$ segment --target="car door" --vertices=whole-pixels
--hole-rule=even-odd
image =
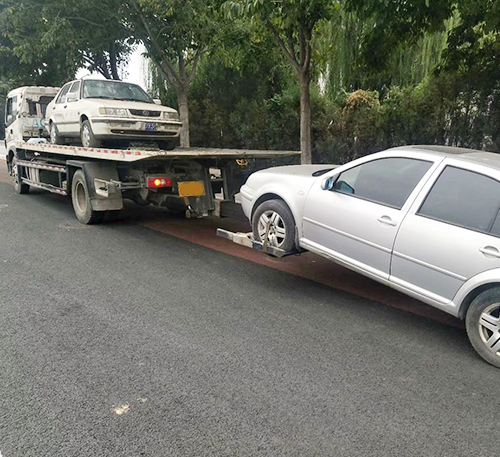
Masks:
[[[72,85],[67,94],[66,99],[66,103],[63,104],[63,114],[65,125],[65,133],[69,136],[78,137],[80,134],[80,113],[79,109],[80,105],[79,103],[80,95],[81,81],[75,81]]]
[[[499,176],[492,175],[477,165],[471,164],[464,167],[463,163],[449,159],[439,168],[436,179],[429,183],[412,206],[402,224],[394,245],[390,281],[414,292],[442,304],[450,303],[460,287],[470,278],[486,270],[500,267],[500,185]]]
[[[311,189],[305,203],[303,223],[303,242],[305,247],[327,255],[367,274],[387,280],[389,276],[391,254],[397,231],[407,209],[405,204],[418,185],[434,164],[433,160],[425,160],[407,157],[383,157],[357,165],[344,171],[334,178],[335,182],[331,188],[323,189],[319,180]]]
[[[72,83],[67,83],[61,90],[56,99],[52,113],[49,113],[53,121],[57,126],[58,131],[61,133],[67,133],[67,129],[68,130],[65,117],[66,115],[65,113],[67,105],[66,104],[66,100],[67,94],[70,88]]]

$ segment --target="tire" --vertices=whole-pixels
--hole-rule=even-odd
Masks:
[[[92,148],[100,148],[102,143],[102,142],[95,137],[89,120],[83,120],[81,128],[81,142],[83,147]]]
[[[269,246],[276,247],[288,251],[296,249],[295,238],[295,221],[291,211],[284,201],[275,199],[266,201],[259,205],[255,211],[252,220],[253,235],[255,240],[263,242],[267,232],[268,233],[267,242]]]
[[[103,221],[106,222],[115,222],[121,219],[121,210],[109,210],[104,212]]]
[[[58,129],[55,123],[52,122],[50,125],[50,143],[56,145],[60,145],[64,143],[64,138],[60,136]]]
[[[175,140],[165,141],[159,141],[157,142],[158,146],[161,150],[174,150],[176,146],[176,142]]]
[[[472,345],[479,355],[490,364],[500,368],[500,287],[494,287],[483,292],[474,299],[467,312],[466,319],[466,328],[469,339]]]
[[[71,188],[71,193],[73,208],[77,219],[83,224],[89,225],[101,222],[103,216],[103,212],[94,211],[91,206],[90,195],[83,171],[81,170],[77,170],[73,177]]]
[[[15,155],[12,159],[11,166],[11,176],[14,182],[14,188],[16,193],[21,194],[28,194],[29,192],[30,187],[28,184],[21,182],[21,180],[18,173],[18,168],[16,163],[16,159]]]

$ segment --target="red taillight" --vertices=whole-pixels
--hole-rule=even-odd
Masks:
[[[148,177],[147,180],[147,187],[150,188],[171,188],[172,186],[172,179],[169,177]]]

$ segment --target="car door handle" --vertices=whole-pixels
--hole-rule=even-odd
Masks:
[[[480,248],[479,251],[486,256],[490,256],[498,258],[500,258],[500,251],[496,248],[492,246],[487,246],[483,248]]]
[[[389,216],[383,216],[377,219],[381,224],[392,226],[396,226],[397,224],[397,222],[392,220]]]

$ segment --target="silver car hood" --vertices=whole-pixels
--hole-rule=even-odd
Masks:
[[[332,169],[337,167],[339,165],[321,164],[314,164],[312,165],[294,165],[286,166],[274,167],[259,171],[256,173],[263,174],[274,174],[294,176],[309,177],[315,179],[318,175],[314,176],[315,173],[321,171],[326,170],[328,171]]]

